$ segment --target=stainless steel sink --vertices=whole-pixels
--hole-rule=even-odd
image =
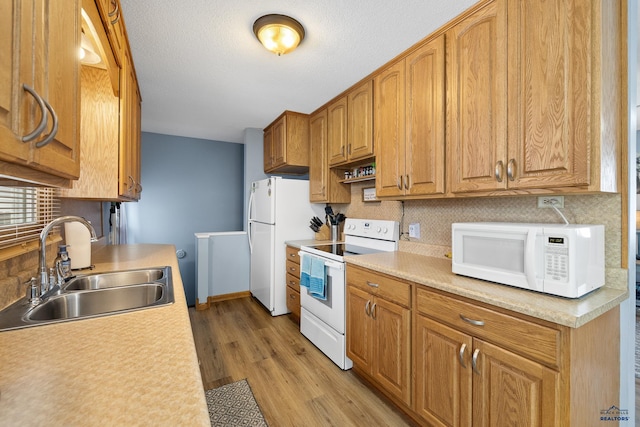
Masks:
[[[162,306],[175,303],[171,267],[161,267],[161,268],[130,270],[106,273],[99,273],[77,277],[66,284],[59,295],[53,295],[34,307],[24,298],[0,311],[0,331],[96,317],[105,316]]]
[[[163,284],[155,284],[151,283],[123,286],[85,292],[65,293],[48,299],[28,312],[25,318],[30,321],[45,321],[69,319],[94,316],[117,312],[134,310],[153,306],[161,303],[165,292]]]
[[[167,274],[166,269],[170,267],[161,268],[139,269],[105,273],[100,273],[81,276],[77,276],[62,286],[63,291],[101,289],[134,284],[149,283],[159,281],[165,278]]]

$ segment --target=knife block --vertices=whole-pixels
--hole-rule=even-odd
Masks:
[[[330,226],[329,228],[326,224],[322,224],[324,225],[320,228],[319,232],[315,233],[315,239],[318,240],[330,240]]]

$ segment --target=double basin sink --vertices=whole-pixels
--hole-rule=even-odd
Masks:
[[[25,297],[0,312],[0,331],[80,319],[110,315],[172,304],[175,300],[174,296],[171,266],[140,269],[91,274],[74,277],[62,285],[60,294],[48,297],[36,306],[31,306]]]

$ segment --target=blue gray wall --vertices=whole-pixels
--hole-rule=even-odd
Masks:
[[[141,152],[141,179],[143,190],[140,202],[127,204],[127,243],[159,243],[172,244],[186,252],[186,257],[179,259],[180,271],[189,305],[195,305],[195,232],[234,231],[243,230],[244,192],[244,145],[231,143],[174,136],[143,132]]]

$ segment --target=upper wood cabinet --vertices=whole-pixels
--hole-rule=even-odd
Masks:
[[[0,7],[0,53],[0,80],[0,170],[2,174],[24,180],[59,186],[69,186],[70,180],[79,177],[79,87],[80,81],[78,51],[80,32],[80,6],[78,0],[59,2],[47,2],[40,0],[24,1],[4,1]]]
[[[130,51],[126,49],[124,53],[124,66],[121,72],[123,76],[120,100],[120,118],[121,122],[120,131],[119,178],[119,195],[130,200],[139,200],[142,192],[140,155],[141,145],[141,97]]]
[[[444,35],[428,42],[397,62],[390,66],[375,77],[374,135],[377,168],[376,191],[378,197],[397,196],[414,196],[443,194],[445,190],[445,74],[445,52]]]
[[[309,168],[309,115],[290,111],[284,111],[277,119],[264,129],[264,173],[271,173],[298,174],[304,174],[308,172]]]
[[[448,169],[449,191],[454,194],[491,192],[495,190],[514,190],[513,194],[555,190],[563,192],[617,191],[616,172],[619,154],[620,120],[622,89],[618,80],[609,76],[619,75],[621,69],[620,4],[614,1],[598,1],[596,8],[587,0],[560,0],[556,2],[528,2],[517,0],[496,0],[464,19],[447,32],[448,142]]]
[[[120,67],[124,67],[124,60],[123,55],[128,46],[122,16],[122,12],[119,0],[95,0],[97,3],[102,21],[114,53],[115,59]]]
[[[351,89],[347,94],[328,105],[328,133],[329,155],[329,165],[334,166],[374,156],[373,127],[373,80],[367,81]]]
[[[91,37],[103,60],[103,65],[98,67],[83,65],[81,71],[81,127],[80,136],[82,141],[80,178],[74,182],[71,188],[61,190],[61,197],[121,201],[132,201],[139,200],[142,190],[140,174],[141,98],[131,55],[126,43],[120,62],[116,61],[117,51],[109,40],[107,26],[101,14],[100,0],[83,0],[83,28],[86,35]],[[124,28],[123,16],[119,16],[118,24]]]
[[[351,199],[350,188],[339,182],[339,171],[330,169],[327,157],[328,155],[328,115],[327,108],[323,108],[310,116],[309,123],[310,162],[309,169],[310,202],[314,203],[349,203]]]

